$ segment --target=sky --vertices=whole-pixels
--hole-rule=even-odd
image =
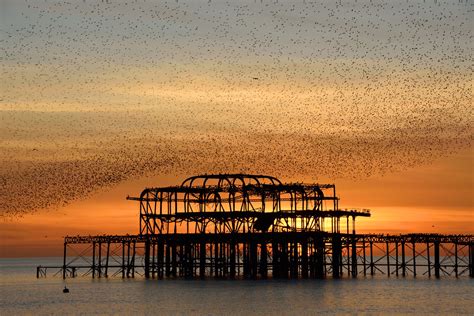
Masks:
[[[342,207],[372,208],[372,218],[360,220],[359,232],[415,232],[473,233],[472,60],[472,5],[471,1],[252,1],[66,1],[0,0],[1,81],[0,94],[0,256],[58,255],[63,235],[119,233],[136,233],[138,229],[138,207],[124,197],[138,194],[144,187],[179,184],[185,178],[194,174],[244,172],[274,175],[285,181],[336,183]]]

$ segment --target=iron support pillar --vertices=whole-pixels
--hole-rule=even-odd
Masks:
[[[334,234],[332,240],[332,263],[333,277],[335,278],[339,278],[340,276],[341,259],[342,253],[341,238],[339,234]]]

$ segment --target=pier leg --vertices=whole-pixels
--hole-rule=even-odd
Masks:
[[[435,241],[434,244],[434,258],[435,262],[434,263],[435,273],[435,277],[438,278],[440,277],[440,245],[439,241]]]
[[[234,241],[231,241],[230,246],[230,278],[233,279],[236,277],[236,245]]]
[[[395,242],[395,272],[397,277],[399,273],[398,274],[399,266],[399,259],[398,261],[399,257],[398,251],[399,245],[398,247],[398,242]]]
[[[413,259],[413,273],[415,278],[417,274],[416,267],[416,249],[415,247],[416,243],[414,242],[412,242]]]
[[[191,278],[193,277],[193,273],[192,269],[193,265],[192,250],[191,252],[192,245],[188,243],[187,242],[184,246],[184,274],[186,278]]]
[[[374,269],[373,252],[373,243],[374,242],[370,241],[370,264],[371,274],[373,277],[374,273]]]
[[[469,244],[469,273],[470,277],[474,277],[474,244]]]
[[[387,240],[386,245],[386,250],[387,266],[387,274],[389,277],[391,273],[390,264],[390,250],[389,243]]]
[[[406,277],[406,268],[405,251],[405,241],[402,241],[401,245],[402,255],[402,276]]]
[[[458,246],[456,241],[454,245],[455,249],[455,263],[454,270],[456,278],[458,277]]]
[[[94,240],[93,245],[92,262],[92,277],[95,278],[95,272],[96,268],[95,259],[95,247],[96,243]]]
[[[288,241],[286,240],[285,239],[282,243],[281,247],[280,260],[280,266],[281,268],[280,277],[285,278],[285,279],[288,278]]]
[[[340,261],[342,254],[341,239],[339,235],[338,234],[334,234],[332,240],[332,261],[333,277],[335,278],[339,278],[340,276]]]
[[[102,276],[102,243],[103,242],[99,241],[98,246],[98,277],[101,278]]]
[[[109,263],[110,247],[110,241],[107,242],[106,257],[105,273],[105,277],[108,278],[108,269]]]
[[[126,277],[128,278],[130,277],[131,265],[130,253],[131,251],[131,243],[129,240],[127,243],[127,260]]]
[[[346,238],[346,243],[347,261],[347,274],[349,277],[352,273],[351,272],[351,243],[349,239],[350,238]],[[341,270],[341,276],[343,275],[342,271],[342,267]],[[348,235],[348,232],[347,233]],[[342,264],[342,261],[341,262]]]
[[[267,262],[267,246],[265,241],[264,240],[261,244],[260,265],[260,274],[263,279],[267,278],[268,263]]]
[[[428,272],[428,276],[431,277],[431,265],[430,250],[429,251],[430,247],[429,242],[427,242],[426,245],[427,258]]]
[[[148,238],[145,242],[145,248],[144,265],[145,265],[144,270],[145,274],[145,278],[148,279],[150,278],[150,242]]]
[[[125,268],[126,270],[125,265],[125,242],[122,242],[122,278],[125,278]]]
[[[165,246],[163,241],[161,240],[159,240],[157,246],[157,270],[157,277],[160,279],[162,279],[164,275],[164,252],[165,252],[164,248]]]
[[[251,260],[250,267],[250,274],[252,279],[256,279],[257,277],[258,262],[257,253],[257,245],[255,242],[251,242],[250,247],[250,262]]]
[[[290,254],[290,278],[297,278],[298,276],[298,243],[296,241],[290,243],[292,250],[291,248]]]
[[[218,277],[220,276],[220,265],[219,248],[219,243],[216,242],[214,246],[215,246],[214,250],[215,250],[214,258],[215,268],[215,276]]]
[[[325,261],[324,263],[325,257],[325,244],[323,238],[324,237],[318,237],[315,242],[314,270],[315,276],[315,277],[320,279],[325,277],[324,269]],[[340,240],[340,236],[338,240],[339,244],[339,252],[336,251],[336,255],[338,262],[339,265],[340,263],[340,259],[342,256],[342,248]],[[333,253],[333,261],[334,259],[334,251]]]
[[[280,276],[279,272],[280,272],[279,256],[280,258],[278,247],[278,243],[274,241],[272,244],[272,278],[279,278]]]
[[[363,252],[363,273],[365,277],[366,275],[366,248],[365,237],[362,242]]]
[[[302,278],[308,278],[308,244],[307,240],[305,240],[302,242],[301,249],[302,247],[301,260],[302,264],[301,265],[302,274]]]
[[[64,242],[63,259],[63,264],[62,275],[63,279],[66,279],[66,272],[67,266],[66,268],[67,252],[67,244],[68,243]],[[37,278],[38,276],[38,271],[37,273]]]
[[[135,272],[135,265],[136,249],[136,241],[133,242],[133,247],[132,262],[131,266],[132,272],[132,278],[134,278]]]
[[[172,244],[171,255],[171,261],[172,265],[171,272],[172,276],[175,277],[177,276],[177,257],[176,259],[177,253],[176,244]]]
[[[206,259],[206,246],[205,242],[201,242],[200,245],[200,268],[199,270],[200,278],[205,278]]]
[[[354,237],[352,240],[352,254],[351,259],[352,267],[351,271],[352,273],[352,277],[357,277],[358,272],[357,265],[358,262],[357,261],[357,241]]]

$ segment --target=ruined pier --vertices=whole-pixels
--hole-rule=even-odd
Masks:
[[[137,201],[140,206],[140,221],[139,234],[133,235],[71,236],[65,237],[63,263],[56,266],[37,266],[37,277],[43,277],[50,273],[64,277],[89,276],[94,278],[113,277],[132,278],[138,276],[157,279],[170,278],[206,278],[237,279],[355,277],[380,275],[395,276],[458,277],[467,276],[474,277],[474,235],[413,234],[391,235],[356,233],[356,218],[370,216],[369,210],[340,209],[335,184],[321,184],[283,183],[271,176],[239,174],[200,175],[187,179],[179,186],[146,188],[139,197],[127,197],[132,201]]]

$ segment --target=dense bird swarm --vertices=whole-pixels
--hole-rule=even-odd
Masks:
[[[41,209],[60,206],[131,178],[161,174],[189,174],[219,172],[256,172],[296,179],[303,175],[315,178],[363,178],[428,163],[437,157],[447,155],[472,145],[472,14],[470,1],[395,0],[229,1],[128,1],[108,0],[63,1],[3,0],[0,5],[1,86],[0,119],[0,211],[8,216]]]

